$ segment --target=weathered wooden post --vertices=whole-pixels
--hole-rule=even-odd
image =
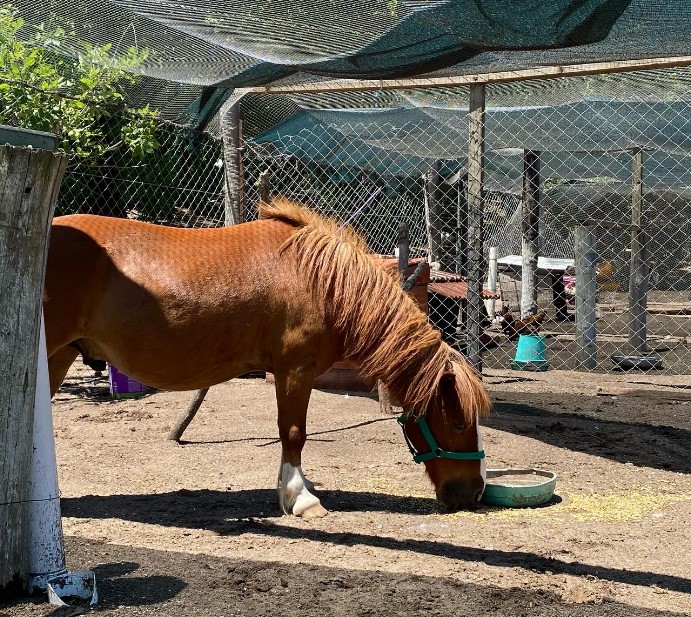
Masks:
[[[244,176],[242,158],[242,125],[239,105],[239,101],[231,98],[221,107],[220,114],[222,143],[223,143],[225,205],[225,224],[230,225],[242,222],[244,217]]]
[[[642,353],[647,352],[647,295],[649,279],[648,251],[646,234],[643,229],[643,166],[642,149],[638,148],[633,152],[632,169],[632,223],[629,291],[629,343],[633,350]]]
[[[192,400],[185,411],[178,419],[169,432],[168,439],[173,441],[180,442],[182,435],[195,416],[204,400],[209,388],[202,388],[204,389],[197,390]]]
[[[49,229],[61,181],[67,162],[66,157],[49,151],[0,145],[0,454],[0,580],[0,597],[9,597],[25,590],[28,580],[28,509],[29,477],[32,454],[32,436],[36,387],[41,310]]]
[[[586,226],[579,226],[574,229],[576,291],[576,353],[579,364],[586,369],[596,369],[597,357],[596,334],[596,267],[597,255],[595,249],[595,235],[592,229]]]
[[[398,270],[403,280],[408,268],[410,248],[409,231],[408,225],[404,220],[399,223],[397,242],[398,246]]]
[[[468,133],[469,137],[468,164],[468,230],[467,291],[466,332],[466,353],[469,363],[482,372],[481,346],[482,320],[484,269],[483,246],[484,236],[483,209],[485,105],[485,84],[470,85],[469,106],[469,122]]]
[[[539,248],[540,187],[540,153],[536,151],[524,150],[524,160],[522,204],[522,274],[521,297],[521,317],[524,318],[537,313],[537,272]]]
[[[269,170],[265,170],[260,173],[257,183],[260,202],[269,203],[271,195],[270,173]]]

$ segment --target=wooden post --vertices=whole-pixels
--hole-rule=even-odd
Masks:
[[[629,285],[629,342],[633,350],[642,353],[647,353],[647,295],[649,279],[648,250],[647,246],[648,242],[646,232],[641,229],[632,232],[631,251],[631,269]]]
[[[390,393],[388,389],[382,381],[378,380],[377,382],[378,398],[380,406],[380,412],[385,415],[390,415],[394,414],[391,402]]]
[[[184,414],[178,418],[178,420],[169,433],[168,439],[179,443],[183,433],[194,417],[199,409],[205,397],[208,392],[209,388],[205,388],[197,391]]]
[[[442,243],[441,232],[441,227],[442,217],[441,213],[439,161],[434,161],[425,175],[424,193],[426,220],[426,224],[428,236],[429,252],[429,260],[430,264],[438,264],[442,261],[441,250]]]
[[[257,183],[260,202],[269,203],[271,195],[270,174],[269,170],[265,170],[260,173]]]
[[[409,234],[409,229],[408,225],[405,221],[401,221],[399,225],[397,243],[398,241],[398,270],[402,285],[406,279],[406,273],[408,268],[410,247]],[[388,389],[381,380],[378,380],[377,387],[380,406],[380,411],[384,414],[392,415],[393,411],[390,393]]]
[[[595,235],[591,228],[582,226],[574,228],[576,292],[576,354],[580,365],[587,369],[595,369],[597,361],[596,332],[596,265],[597,257],[595,249]]]
[[[633,350],[642,353],[647,352],[647,293],[649,281],[649,272],[647,242],[646,234],[643,230],[643,169],[642,150],[638,148],[633,152],[632,171],[632,222],[630,268],[629,293],[629,343]]]
[[[48,234],[61,180],[67,163],[66,157],[47,151],[1,146],[0,151],[0,598],[9,597],[23,592],[28,581],[28,519],[27,502],[32,452],[32,437],[40,328],[40,313],[43,294]]]
[[[540,187],[540,153],[536,151],[524,150],[523,188],[522,201],[522,260],[521,317],[524,318],[537,313],[537,272],[539,248]]]
[[[220,111],[221,129],[224,156],[224,182],[225,204],[225,224],[230,225],[242,222],[244,217],[244,185],[242,157],[242,130],[239,103],[230,99],[222,107]]]
[[[397,242],[398,244],[398,270],[401,275],[402,282],[404,279],[408,268],[409,258],[409,231],[408,224],[403,221],[399,223]]]
[[[485,84],[470,85],[469,105],[468,184],[468,228],[467,291],[466,332],[467,336],[466,354],[469,362],[481,373],[482,367],[480,338],[482,331],[481,325],[483,318],[482,309],[483,305],[482,296],[484,277],[483,242],[484,240],[483,211],[484,161],[485,99]]]

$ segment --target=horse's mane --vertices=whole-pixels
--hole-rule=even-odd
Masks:
[[[283,252],[292,246],[297,256],[299,271],[315,274],[309,278],[320,297],[334,298],[327,306],[336,329],[343,335],[344,357],[356,361],[365,375],[381,379],[408,409],[422,414],[433,401],[443,376],[453,371],[460,404],[468,421],[472,421],[476,413],[483,416],[489,409],[489,400],[476,372],[464,359],[462,355],[449,347],[402,288],[395,272],[387,273],[367,250],[364,240],[351,227],[340,227],[337,221],[324,217],[288,199],[275,197],[270,204],[260,203],[260,218],[279,220],[295,227],[297,231],[279,248]]]

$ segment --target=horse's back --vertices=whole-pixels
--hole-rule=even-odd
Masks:
[[[215,267],[217,277],[224,278],[224,271],[232,270],[236,264],[253,262],[256,255],[276,256],[278,248],[293,231],[289,225],[276,221],[257,221],[231,227],[196,229],[168,227],[133,220],[84,214],[55,217],[52,227],[48,260],[49,274],[64,285],[69,275],[92,273],[100,267],[102,277],[109,270],[128,275],[139,283],[176,274],[182,278],[207,272]]]
[[[214,255],[214,248],[241,248],[245,249],[250,245],[258,249],[279,246],[295,229],[289,225],[279,221],[256,221],[229,227],[207,228],[186,228],[170,227],[134,220],[86,214],[74,214],[54,218],[52,226],[51,245],[61,246],[59,250],[73,254],[90,246],[97,253],[106,250],[112,259],[116,259],[124,253],[129,254],[135,251],[160,253],[161,249],[172,252],[181,251],[181,259],[189,260],[196,254],[200,258]]]

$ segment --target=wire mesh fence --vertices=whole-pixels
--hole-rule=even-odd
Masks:
[[[484,367],[545,368],[600,370],[658,367],[671,373],[691,373],[691,271],[689,150],[691,135],[689,71],[677,70],[553,80],[546,84],[487,85],[484,121],[483,276],[485,283],[481,341]],[[405,219],[411,230],[411,255],[427,257],[433,268],[429,288],[429,318],[449,343],[467,351],[467,331],[472,324],[466,288],[458,285],[472,268],[472,244],[477,238],[470,199],[472,166],[468,162],[469,91],[466,87],[442,90],[294,95],[303,110],[250,141],[244,162],[250,187],[262,171],[269,170],[274,191],[294,198],[345,221],[358,212],[353,222],[376,253],[395,254],[398,222]],[[545,347],[522,356],[520,334],[539,334]],[[581,232],[591,244],[577,254],[576,238]],[[250,213],[257,198],[251,189],[247,194]],[[497,269],[495,281],[488,281],[491,268]]]
[[[203,227],[223,225],[224,205],[222,187],[222,149],[218,140],[206,134],[190,132],[181,127],[161,122],[156,130],[158,145],[156,151],[144,157],[136,156],[123,147],[109,153],[107,157],[85,160],[75,156],[71,157],[56,207],[56,214],[86,213],[133,218],[172,226]]]
[[[261,175],[269,178],[272,194],[286,196],[356,227],[376,254],[396,256],[399,223],[408,223],[411,257],[427,259],[433,269],[427,290],[429,319],[447,342],[470,354],[469,343],[477,341],[485,368],[550,368],[608,371],[638,363],[672,373],[691,374],[691,73],[683,69],[485,86],[486,109],[478,118],[484,132],[481,207],[478,211],[478,162],[469,161],[469,88],[296,95],[286,98],[248,94],[239,103],[246,122],[242,149],[244,220],[256,219]],[[184,226],[212,226],[225,224],[223,154],[220,138],[161,122],[156,151],[142,158],[123,151],[110,154],[108,160],[72,161],[59,198],[58,212],[95,212]],[[468,275],[473,285],[476,271],[484,282],[481,307],[468,307]],[[520,349],[521,334],[540,335],[535,347]]]

